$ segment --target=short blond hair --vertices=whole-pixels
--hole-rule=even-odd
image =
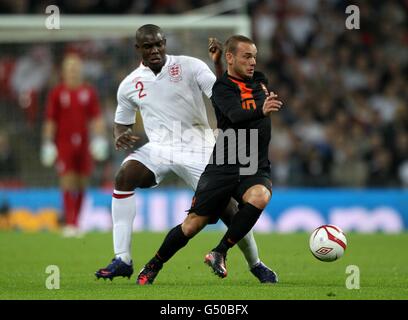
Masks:
[[[225,47],[225,53],[227,53],[229,52],[235,55],[236,53],[238,44],[242,42],[252,44],[254,44],[254,42],[249,38],[245,36],[241,35],[234,35],[232,36],[226,40],[224,47]]]

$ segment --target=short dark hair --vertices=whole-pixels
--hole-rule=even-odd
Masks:
[[[137,29],[135,37],[136,38],[136,42],[138,42],[147,34],[155,34],[159,33],[163,35],[164,35],[164,33],[160,27],[156,25],[152,24],[146,24]]]
[[[234,35],[232,36],[226,40],[224,47],[225,47],[225,53],[227,53],[229,52],[235,55],[236,53],[238,44],[241,42],[252,44],[254,44],[254,42],[249,38],[245,36],[241,35]]]

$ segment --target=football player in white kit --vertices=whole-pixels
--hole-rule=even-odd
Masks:
[[[135,122],[136,110],[140,111],[149,142],[136,150],[125,158],[115,178],[115,186],[112,197],[113,238],[115,256],[107,267],[100,269],[95,273],[97,278],[112,279],[117,276],[130,277],[133,273],[131,253],[131,240],[133,223],[136,213],[135,188],[151,188],[159,184],[167,173],[174,172],[195,190],[199,179],[207,164],[215,143],[214,135],[209,125],[202,93],[210,98],[216,77],[206,64],[199,59],[187,56],[166,55],[166,40],[163,32],[158,26],[149,24],[139,28],[136,33],[136,49],[141,55],[142,63],[122,81],[118,89],[117,97],[118,103],[115,116],[114,133],[116,149],[131,149],[139,138],[133,135],[132,128]],[[251,272],[263,283],[272,283],[276,281],[274,272],[259,260],[257,246],[251,230],[238,244],[246,259]],[[210,55],[216,67],[217,75],[222,75],[221,46],[218,41],[214,40],[210,44]],[[232,217],[238,210],[236,201],[231,199],[230,205],[221,216],[221,220],[228,225]]]

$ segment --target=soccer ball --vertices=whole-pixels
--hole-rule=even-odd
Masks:
[[[313,255],[318,259],[325,262],[329,262],[334,261],[342,257],[347,246],[347,242],[346,237],[342,230],[338,227],[334,225],[322,225],[313,231],[310,237],[309,243],[310,249]]]

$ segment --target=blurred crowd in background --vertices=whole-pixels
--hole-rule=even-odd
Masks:
[[[248,0],[245,10],[251,18],[253,36],[258,48],[258,69],[266,73],[269,79],[269,88],[278,94],[285,105],[283,111],[272,116],[272,137],[270,152],[274,185],[284,187],[408,187],[408,1],[356,1],[360,11],[360,30],[347,30],[345,26],[345,7],[353,2],[335,0]],[[38,153],[45,98],[48,91],[58,80],[59,58],[68,50],[76,50],[83,54],[85,61],[85,75],[98,88],[107,123],[112,125],[116,103],[116,91],[120,81],[138,65],[133,50],[133,39],[116,40],[102,43],[92,40],[79,43],[55,43],[51,46],[28,44],[13,46],[0,43],[0,181],[0,185],[17,186],[47,186],[54,182],[52,170],[41,168]],[[44,14],[46,5],[55,4],[59,6],[62,14],[80,13],[149,14],[178,14],[217,2],[205,0],[188,1],[170,0],[142,1],[122,0],[53,1],[1,0],[0,14]],[[93,186],[109,186],[124,154],[112,151],[111,159],[98,165],[93,178]],[[168,49],[169,53],[186,54],[183,47],[177,51]],[[184,185],[179,181],[169,179],[168,185]],[[225,14],[243,13],[239,10]],[[143,130],[139,121],[137,130]]]

